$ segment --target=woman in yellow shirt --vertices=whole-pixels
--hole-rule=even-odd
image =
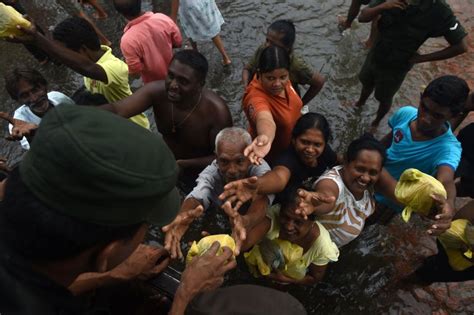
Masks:
[[[254,246],[250,252],[244,254],[246,261],[254,275],[263,275],[278,282],[311,285],[322,280],[324,276],[328,263],[337,261],[339,254],[337,246],[333,243],[327,230],[318,222],[310,219],[306,220],[294,212],[298,204],[296,189],[293,190],[281,203],[268,209],[266,218],[259,224],[249,231],[243,248],[248,248],[265,237],[268,239]],[[275,260],[269,261],[268,255],[262,255],[264,243],[268,243],[268,240],[279,246],[273,248]],[[281,261],[277,262],[279,256]],[[282,251],[279,253],[278,247]]]

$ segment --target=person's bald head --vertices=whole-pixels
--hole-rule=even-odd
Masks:
[[[137,17],[141,14],[141,0],[113,0],[113,3],[116,10],[127,19],[129,20],[133,19]]]

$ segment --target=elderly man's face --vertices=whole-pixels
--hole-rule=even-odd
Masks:
[[[216,152],[219,170],[224,179],[225,183],[227,183],[247,177],[248,168],[250,167],[250,162],[248,158],[243,154],[246,145],[243,141],[238,143],[234,143],[227,141],[221,141],[218,145]]]

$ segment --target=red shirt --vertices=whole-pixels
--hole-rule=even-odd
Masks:
[[[124,34],[121,39],[120,47],[131,74],[140,74],[144,83],[159,80],[165,80],[167,73],[169,64],[173,56],[173,47],[180,47],[182,43],[182,38],[179,29],[172,19],[163,14],[159,13],[146,12],[141,16],[129,21],[124,30]]]
[[[255,122],[257,113],[265,111],[269,111],[272,115],[274,121],[276,125],[276,132],[272,147],[268,156],[269,161],[273,160],[290,145],[292,131],[296,122],[300,117],[303,104],[301,99],[292,86],[289,79],[285,87],[285,97],[272,95],[266,92],[255,75],[253,79],[247,87],[244,96],[242,106],[249,122],[249,131],[254,139],[257,135]]]

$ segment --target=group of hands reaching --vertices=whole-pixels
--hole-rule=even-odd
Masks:
[[[234,256],[239,256],[242,245],[247,236],[247,228],[252,224],[245,215],[242,215],[238,212],[242,205],[251,200],[255,199],[258,193],[258,178],[255,176],[252,177],[234,181],[224,186],[224,191],[218,198],[223,201],[222,208],[229,218],[232,229],[232,236],[236,244],[234,252]],[[178,214],[173,222],[161,228],[165,234],[165,248],[169,251],[171,259],[183,259],[183,254],[181,248],[181,240],[191,223],[203,214],[204,210],[203,205],[199,205],[193,209]],[[301,189],[298,192],[299,203],[298,208],[294,211],[305,219],[317,209],[315,208],[323,203],[330,203],[334,201],[334,197],[328,197],[316,192],[311,192]]]

